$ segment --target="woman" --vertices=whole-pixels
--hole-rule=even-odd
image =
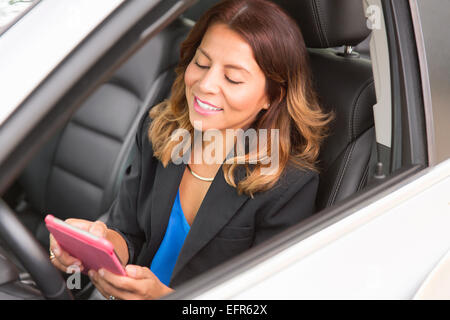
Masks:
[[[136,137],[137,153],[129,173],[124,179],[118,196],[109,211],[108,223],[69,219],[69,223],[106,238],[112,242],[119,258],[126,267],[128,277],[117,276],[105,270],[88,272],[92,281],[104,296],[125,299],[148,299],[157,298],[171,292],[176,286],[258,244],[313,214],[318,181],[315,165],[329,116],[322,113],[310,83],[307,54],[302,36],[295,22],[276,5],[265,0],[225,0],[210,8],[196,24],[182,45],[180,62],[170,98],[151,109],[150,114],[142,119]],[[257,148],[246,143],[244,153],[237,153],[238,135],[226,140],[228,132],[260,133],[271,131]],[[56,256],[51,262],[64,272],[68,266],[82,263],[61,250],[51,236],[51,249]],[[214,130],[214,139],[197,138],[199,133],[206,133]],[[184,132],[182,141],[173,137],[177,130]],[[187,145],[190,152],[180,153]]]

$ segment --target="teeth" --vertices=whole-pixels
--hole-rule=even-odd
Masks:
[[[197,102],[200,107],[206,110],[219,111],[223,109],[220,108],[216,108],[212,107],[207,104],[203,103],[197,99],[196,100]]]

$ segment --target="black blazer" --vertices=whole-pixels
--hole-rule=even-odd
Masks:
[[[223,175],[222,166],[218,171],[199,209],[177,260],[171,279],[170,286],[174,287],[260,243],[311,215],[314,211],[314,205],[318,184],[318,174],[308,170],[300,170],[289,166],[282,177],[272,189],[255,194],[253,199],[245,195],[238,195],[237,190],[227,184]],[[136,136],[136,155],[124,178],[117,197],[109,210],[108,227],[119,232],[127,242],[130,258],[129,263],[150,267],[153,257],[156,253],[165,234],[170,214],[186,164],[175,165],[171,161],[165,169],[161,162],[153,156],[152,146],[147,135],[150,119],[147,114],[141,120]],[[240,170],[235,178],[243,177],[244,170]]]

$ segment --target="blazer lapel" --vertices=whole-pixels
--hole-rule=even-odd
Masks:
[[[193,223],[179,255],[178,259],[173,271],[172,280],[194,256],[198,252],[222,229],[237,211],[245,202],[249,198],[246,194],[238,195],[236,189],[227,184],[221,165],[197,213]]]
[[[158,249],[166,231],[172,207],[175,200],[179,185],[186,167],[184,163],[177,165],[171,162],[170,161],[165,169],[162,164],[159,160],[155,176],[154,189],[152,193],[150,226],[151,230],[150,237],[151,237],[150,246],[145,255],[150,259],[152,254],[154,254]]]

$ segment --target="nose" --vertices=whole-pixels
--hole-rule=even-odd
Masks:
[[[218,70],[212,67],[211,67],[207,69],[206,69],[199,80],[199,87],[202,91],[203,93],[207,93],[214,94],[219,92],[219,87],[220,75]]]

